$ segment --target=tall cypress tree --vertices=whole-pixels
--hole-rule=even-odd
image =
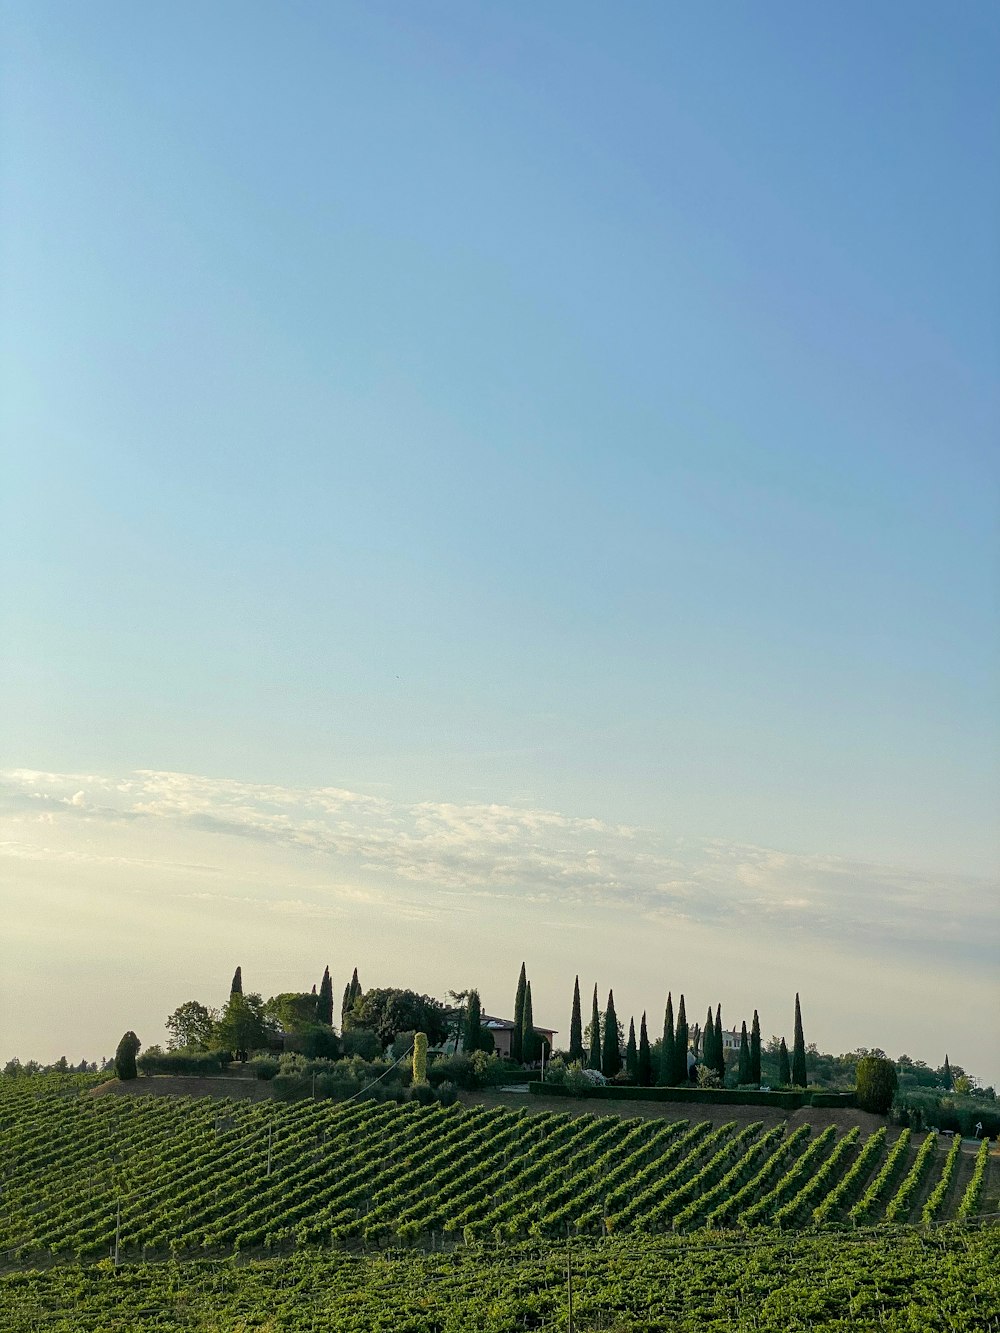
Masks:
[[[652,1061],[647,1029],[646,1014],[644,1010],[641,1018],[638,1054],[637,1079],[640,1086],[649,1086],[652,1082]]]
[[[750,1082],[759,1087],[761,1080],[761,1034],[758,1013],[755,1008],[753,1015],[750,1043]]]
[[[534,1028],[533,1019],[533,1010],[530,981],[526,981],[525,994],[523,1006],[522,1033],[521,1045],[523,1062],[532,1063],[539,1059],[540,1053],[540,1040]]]
[[[468,1000],[468,1008],[463,1036],[463,1046],[465,1051],[470,1053],[482,1048],[484,1041],[482,1026],[482,1012],[481,1001],[478,991],[474,989],[470,993]]]
[[[674,1082],[679,1085],[688,1081],[688,1058],[689,1032],[685,1009],[685,999],[682,993],[679,1003],[675,1036],[675,1075]]]
[[[636,1041],[634,1017],[630,1017],[629,1034],[626,1048],[625,1063],[625,1068],[627,1076],[632,1083],[638,1083],[638,1051]]]
[[[715,1031],[712,1011],[709,1005],[707,1013],[703,1039],[702,1064],[709,1069],[714,1069],[716,1064],[715,1051]]]
[[[750,1054],[747,1030],[745,1020],[742,1024],[739,1054],[738,1077],[738,1085],[744,1086],[750,1083]]]
[[[332,1026],[333,1008],[333,998],[332,981],[328,966],[324,970],[317,999],[317,1022]]]
[[[953,1082],[948,1054],[946,1054],[943,1070],[943,1080],[944,1088],[949,1091],[953,1088]]]
[[[787,1087],[791,1085],[791,1072],[788,1051],[784,1037],[782,1036],[779,1049],[778,1078],[779,1085],[783,1087]]]
[[[345,988],[342,1004],[342,1026],[357,999],[362,995],[362,989],[359,981],[357,968],[355,967],[350,981]]]
[[[231,983],[230,994],[243,994],[242,983],[241,967],[237,966]]]
[[[791,1073],[793,1085],[805,1087],[807,1083],[806,1060],[805,1046],[801,1016],[799,996],[796,992],[795,1007],[794,1040],[793,1045]]]
[[[724,1087],[726,1074],[725,1053],[721,1015],[721,1003],[719,1003],[716,1010],[715,1023],[715,1046],[716,1062],[715,1069]]]
[[[609,990],[608,1002],[605,1017],[602,1052],[602,1071],[607,1079],[613,1079],[621,1070],[621,1055],[619,1043],[617,1018],[614,1003],[613,990]]]
[[[665,1012],[660,1061],[660,1066],[657,1078],[658,1085],[669,1086],[673,1081],[675,1066],[675,1039],[672,994],[668,992]]]
[[[597,1070],[601,1070],[601,1053],[602,1055],[600,1016],[598,1004],[597,987],[595,983],[593,995],[591,1028],[588,1061],[588,1067]]]
[[[527,982],[525,965],[522,961],[516,992],[513,1022],[513,1030],[511,1036],[511,1059],[516,1063],[524,1063],[523,1043],[524,1012]]]
[[[574,988],[570,1028],[569,1057],[570,1061],[582,1061],[584,1056],[582,1017],[578,974],[574,983]]]

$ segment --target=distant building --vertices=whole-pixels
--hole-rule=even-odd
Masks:
[[[493,1037],[495,1051],[500,1058],[510,1058],[511,1046],[514,1029],[514,1021],[482,1014],[482,1026],[489,1031]],[[453,1035],[437,1046],[429,1049],[429,1055],[450,1055],[463,1050],[463,1040],[460,1034],[457,1038]],[[534,1025],[534,1032],[546,1042],[550,1053],[553,1048],[556,1031]]]

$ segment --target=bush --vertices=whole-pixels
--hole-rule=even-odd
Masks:
[[[122,1037],[117,1047],[114,1062],[115,1075],[121,1081],[134,1080],[137,1076],[136,1056],[140,1048],[140,1041],[134,1032],[128,1031]]]
[[[145,1075],[164,1075],[206,1077],[217,1075],[231,1062],[230,1052],[204,1050],[189,1048],[165,1052],[155,1047],[149,1047],[137,1060],[138,1071]]]
[[[887,1115],[893,1103],[897,1088],[898,1080],[894,1063],[886,1058],[867,1054],[858,1061],[856,1076],[856,1093],[858,1106],[863,1110],[881,1115]]]
[[[382,1055],[382,1047],[376,1034],[370,1029],[362,1027],[353,1027],[344,1032],[342,1039],[343,1054],[346,1058],[357,1057],[367,1060],[374,1060]]]
[[[434,1088],[428,1083],[424,1082],[418,1082],[413,1085],[410,1091],[410,1098],[420,1104],[425,1106],[433,1104],[437,1101],[437,1095]]]
[[[437,1089],[437,1098],[441,1105],[446,1107],[454,1104],[458,1098],[458,1090],[453,1082],[445,1081],[440,1084]]]
[[[279,1072],[281,1067],[278,1059],[268,1056],[257,1056],[250,1063],[257,1079],[265,1081],[273,1080]]]
[[[572,1067],[567,1072],[564,1086],[535,1083],[529,1084],[529,1091],[535,1095],[580,1096],[603,1100],[670,1102],[723,1106],[736,1105],[769,1106],[784,1110],[795,1110],[810,1103],[809,1094],[801,1089],[778,1092],[765,1092],[755,1088],[745,1090],[662,1086],[648,1087],[605,1085],[598,1085],[589,1080],[587,1070],[576,1071]]]

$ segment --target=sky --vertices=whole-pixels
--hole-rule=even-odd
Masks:
[[[524,958],[539,1021],[566,1032],[574,977],[658,1029],[668,988],[700,1019],[710,1003],[737,1024],[758,1008],[764,1034],[789,1035],[798,991],[808,1039],[835,1053],[864,1045],[960,1065],[1000,1085],[1000,699],[1000,450],[1000,14],[993,5],[814,8],[470,4],[74,6],[0,2],[0,633],[3,949],[0,1060],[108,1055],[128,1027],[149,1045],[182,1000],[222,1004],[235,964],[264,996],[333,977],[436,993],[478,985],[487,1011],[508,1016]]]

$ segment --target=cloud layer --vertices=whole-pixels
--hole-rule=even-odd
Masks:
[[[990,967],[1000,935],[1000,910],[993,886],[967,876],[934,876],[904,867],[867,865],[828,855],[806,855],[718,841],[691,842],[665,833],[542,809],[441,802],[402,803],[333,787],[291,788],[143,769],[123,776],[48,773],[21,769],[0,774],[0,792],[11,833],[0,849],[8,857],[129,861],[115,853],[114,830],[130,826],[130,849],[147,834],[150,848],[162,848],[164,832],[170,833],[171,865],[202,876],[196,896],[210,898],[212,871],[224,866],[234,839],[303,857],[337,885],[336,897],[397,899],[402,913],[454,910],[457,903],[486,898],[545,905],[586,914],[624,907],[653,923],[681,918],[730,930],[762,931],[784,937],[800,934],[864,952],[960,958],[973,967]],[[267,905],[282,913],[323,915],[337,911],[334,896],[272,883]],[[184,860],[185,834],[198,836],[200,859]],[[204,860],[205,838],[218,855]],[[149,864],[166,853],[151,851]]]

